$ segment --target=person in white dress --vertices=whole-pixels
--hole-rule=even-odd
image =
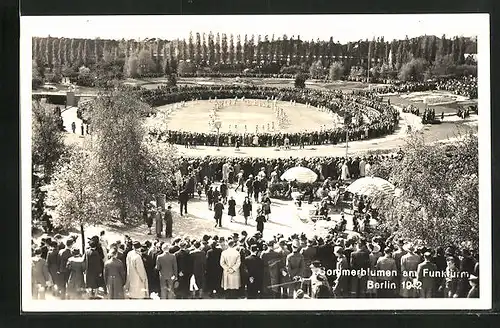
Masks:
[[[366,175],[366,164],[367,164],[364,157],[363,157],[359,163],[359,167],[360,177],[365,177]]]
[[[372,173],[371,172],[371,163],[369,162],[367,162],[365,166],[365,176],[369,177],[369,175],[370,177]]]
[[[346,161],[344,161],[341,168],[341,179],[344,180],[348,180],[350,176],[349,170]]]

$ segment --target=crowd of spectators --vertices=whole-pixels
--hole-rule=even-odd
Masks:
[[[421,92],[425,91],[440,90],[448,91],[458,95],[467,97],[471,99],[477,99],[478,94],[477,77],[471,76],[466,76],[461,78],[446,78],[435,80],[431,80],[423,82],[415,82],[411,81],[403,82],[395,82],[390,85],[372,89],[377,93],[381,94],[394,93]]]
[[[77,236],[43,236],[40,242],[32,241],[32,294],[34,299],[45,299],[47,292],[52,293],[52,297],[66,299],[93,299],[97,298],[128,299],[272,298],[446,298],[479,298],[479,259],[477,251],[459,245],[446,245],[434,248],[411,243],[399,238],[375,236],[369,239],[362,234],[350,235],[344,231],[332,232],[324,237],[296,233],[286,237],[281,233],[265,239],[261,232],[222,233],[216,235],[190,236],[152,239],[140,242],[127,236],[119,240],[109,241],[104,231],[98,236],[94,236],[88,240],[83,254],[77,246]],[[159,208],[153,211],[160,220],[172,214],[169,208],[165,210]]]

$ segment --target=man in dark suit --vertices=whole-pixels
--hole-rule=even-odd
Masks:
[[[156,259],[156,265],[155,267],[159,274],[160,282],[160,295],[161,299],[170,299],[174,298],[173,284],[177,277],[178,271],[177,264],[177,260],[175,255],[169,252],[169,246],[166,242],[162,246],[163,253],[159,255]]]
[[[173,217],[171,210],[171,205],[168,205],[164,215],[165,227],[165,234],[166,238],[170,238],[172,237]]]
[[[281,257],[280,254],[274,251],[274,240],[270,240],[267,244],[267,250],[261,253],[261,257],[264,263],[264,291],[266,298],[278,298],[279,294],[278,287],[274,287],[270,288],[267,286],[272,286],[280,283],[281,269],[280,265],[281,261]]]
[[[195,279],[196,284],[199,289],[198,291],[193,291],[193,298],[202,298],[205,287],[206,259],[206,255],[202,248],[202,244],[198,241],[193,242],[194,250],[190,251],[190,255],[193,265],[193,272]]]
[[[71,256],[71,248],[73,244],[73,239],[69,238],[66,242],[66,248],[59,250],[59,281],[60,285],[58,286],[60,290],[61,299],[65,299],[66,293],[66,285],[69,278],[69,271],[67,267],[66,267],[68,260]]]
[[[424,262],[420,263],[417,268],[417,279],[421,282],[420,295],[421,298],[433,298],[433,293],[435,286],[435,279],[434,277],[437,270],[437,266],[432,262],[431,252],[424,252]]]
[[[47,262],[48,269],[52,279],[52,281],[55,286],[60,285],[59,280],[58,271],[59,273],[59,253],[58,244],[57,242],[52,240],[49,245],[49,249],[46,260]],[[55,295],[57,290],[53,290],[53,294]]]
[[[353,269],[360,273],[365,269],[365,272],[369,269],[370,265],[369,252],[366,246],[366,241],[362,239],[358,243],[357,250],[351,253],[350,261],[351,269]],[[367,274],[361,274],[356,275],[351,278],[352,285],[351,288],[351,295],[358,298],[365,296],[367,288]]]
[[[253,299],[258,298],[262,291],[263,286],[264,270],[264,262],[260,257],[256,256],[260,248],[255,244],[250,247],[251,254],[245,258],[244,262],[248,272],[247,277],[247,295],[248,299]]]
[[[192,273],[192,261],[191,257],[189,253],[186,249],[187,245],[185,241],[181,241],[179,245],[179,250],[175,253],[176,261],[177,259],[178,277],[179,285],[177,293],[177,298],[181,298],[181,299],[189,297],[189,286],[190,280]]]
[[[184,188],[179,194],[179,198],[180,208],[180,215],[183,216],[183,209],[186,215],[187,213],[188,215],[187,209],[187,205],[189,197],[188,191]]]

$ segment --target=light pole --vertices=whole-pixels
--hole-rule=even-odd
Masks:
[[[217,130],[217,151],[220,151],[219,144],[220,137],[219,132],[220,134],[220,129],[222,122],[220,120],[216,120],[218,121],[215,121],[215,126]]]

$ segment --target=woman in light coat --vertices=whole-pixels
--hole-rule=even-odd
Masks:
[[[221,287],[226,291],[229,298],[235,297],[238,290],[241,286],[240,271],[241,257],[240,253],[236,250],[234,241],[230,240],[228,244],[228,249],[222,252],[220,262],[223,272]]]
[[[140,254],[141,244],[135,241],[134,245],[134,250],[130,251],[127,255],[126,261],[127,271],[127,281],[124,289],[128,291],[128,297],[132,299],[141,299],[148,298],[148,282],[147,275],[142,258]]]

